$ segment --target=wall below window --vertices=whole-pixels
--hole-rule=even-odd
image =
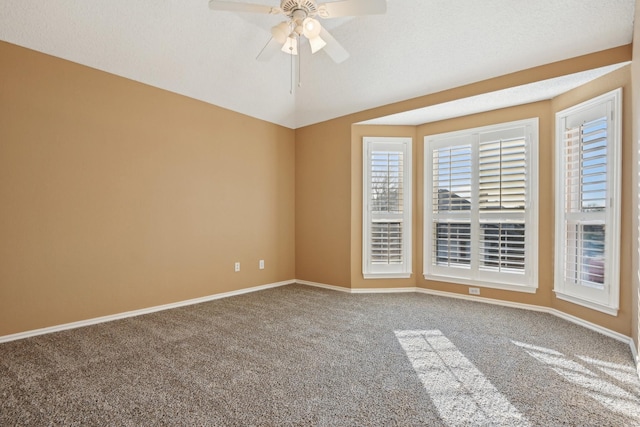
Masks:
[[[0,43],[0,234],[0,336],[283,281],[295,278],[294,226],[295,158],[294,131],[168,92],[5,43]],[[258,260],[265,259],[265,270],[258,270]],[[241,272],[234,273],[234,262],[241,262]]]

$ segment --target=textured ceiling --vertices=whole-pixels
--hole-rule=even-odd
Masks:
[[[333,35],[352,55],[342,64],[334,64],[324,52],[313,54],[304,50],[300,62],[300,85],[291,95],[291,56],[281,53],[267,62],[255,61],[256,56],[270,37],[270,28],[283,19],[277,16],[230,13],[209,10],[207,0],[3,0],[0,4],[0,39],[292,128],[296,128],[340,116],[556,61],[631,43],[635,0],[455,0],[388,0],[388,14],[322,21]],[[278,5],[278,0],[249,0],[253,3]]]

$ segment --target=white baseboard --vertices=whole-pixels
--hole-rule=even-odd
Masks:
[[[352,292],[351,288],[337,286],[324,284],[315,282],[300,280],[295,280],[295,283],[303,285],[315,287],[332,290],[341,292],[352,293]]]
[[[354,289],[301,280],[288,280],[229,292],[221,293],[193,299],[105,316],[32,330],[4,336],[0,336],[0,343],[71,329],[132,317],[215,300],[297,283],[303,285],[327,289],[342,292],[357,294],[392,293],[406,293],[413,292],[466,300],[552,314],[555,316],[628,344],[640,376],[640,359],[636,348],[633,339],[624,335],[552,308],[461,294],[433,290],[415,287],[395,288],[358,288]]]
[[[294,281],[299,284],[309,286],[333,290],[343,292],[354,294],[362,294],[385,293],[400,293],[415,292],[417,288],[413,287],[399,288],[354,288],[342,287],[314,282],[307,281],[301,280]]]
[[[629,339],[629,343],[634,361],[636,365],[636,369],[639,377],[640,377],[640,357],[639,357],[637,349],[633,340],[634,339]]]
[[[461,299],[490,304],[539,312],[547,313],[607,336],[627,344],[631,338],[627,336],[574,316],[565,313],[553,308],[527,304],[474,296],[426,289],[422,288],[417,288],[417,292],[422,293],[453,298]]]
[[[105,316],[38,329],[23,332],[4,336],[0,336],[0,343],[12,341],[55,332],[87,326],[161,311],[210,301],[244,294],[287,285],[296,283],[295,279],[286,281],[262,285],[244,289],[216,294],[162,305]]]

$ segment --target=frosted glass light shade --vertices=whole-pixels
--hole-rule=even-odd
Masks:
[[[281,50],[286,53],[293,55],[297,55],[298,53],[298,42],[297,38],[293,36],[288,36]]]
[[[287,38],[290,34],[290,27],[288,22],[283,22],[271,28],[271,32],[274,39],[279,43],[284,44]]]
[[[321,24],[316,19],[310,18],[305,18],[303,22],[303,32],[305,36],[309,39],[313,39],[319,36],[322,29]]]
[[[315,53],[325,47],[327,43],[320,37],[318,36],[313,38],[309,39],[309,42],[311,47],[312,53]]]

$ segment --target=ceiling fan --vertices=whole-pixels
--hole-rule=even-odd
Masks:
[[[382,14],[386,13],[386,0],[351,0],[331,1],[319,4],[314,0],[282,0],[279,7],[273,7],[265,5],[244,3],[220,0],[209,0],[210,9],[215,10],[270,14],[275,15],[282,14],[288,18],[271,29],[272,37],[259,54],[257,60],[268,60],[279,50],[292,55],[298,55],[299,38],[303,36],[308,39],[313,54],[322,49],[337,63],[341,63],[349,57],[349,53],[338,43],[328,31],[324,29],[316,17],[324,19],[351,16]]]

